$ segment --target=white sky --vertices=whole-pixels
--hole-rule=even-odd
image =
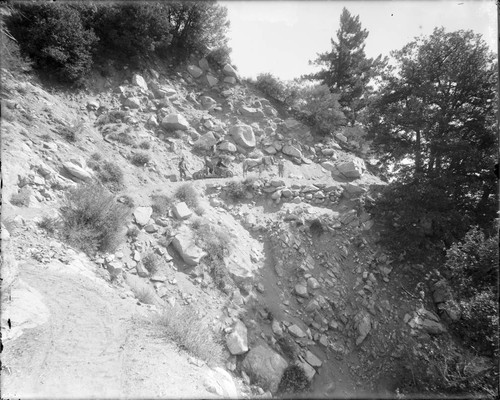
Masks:
[[[443,26],[448,31],[463,29],[470,29],[481,34],[493,51],[497,54],[497,13],[495,0],[381,1],[220,1],[219,3],[227,7],[231,26],[229,34],[232,51],[231,58],[243,77],[254,77],[261,72],[270,72],[282,79],[291,79],[315,70],[307,61],[316,59],[316,54],[331,50],[330,38],[336,38],[341,11],[344,6],[354,15],[359,15],[362,27],[369,31],[365,49],[367,56],[375,57],[380,54],[388,56],[391,50],[398,50],[419,34],[430,35],[435,27]]]

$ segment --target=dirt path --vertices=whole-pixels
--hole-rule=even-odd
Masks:
[[[5,346],[4,363],[10,367],[12,373],[4,375],[2,392],[5,397],[54,397],[107,398],[119,396],[123,385],[122,356],[122,348],[127,336],[127,321],[131,315],[131,308],[126,306],[112,290],[96,283],[84,276],[51,266],[43,266],[33,263],[26,263],[20,267],[20,278],[40,292],[50,313],[49,321],[38,328],[29,330],[17,340]]]
[[[224,393],[224,380],[203,363],[192,363],[192,358],[165,337],[149,316],[151,312],[131,298],[122,298],[115,289],[80,263],[63,264],[55,261],[46,265],[31,262],[20,265],[20,279],[39,292],[50,314],[47,322],[33,329],[28,329],[18,338],[5,343],[2,355],[2,398],[185,398],[233,397],[230,391]],[[215,394],[215,387],[221,387],[219,395]]]

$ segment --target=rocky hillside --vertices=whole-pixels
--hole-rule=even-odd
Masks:
[[[335,397],[391,394],[406,371],[401,365],[412,345],[424,346],[430,335],[445,335],[446,326],[412,288],[412,268],[387,257],[377,245],[378,229],[364,207],[385,184],[367,170],[368,147],[348,142],[341,134],[322,140],[239,77],[230,64],[217,72],[203,58],[177,71],[159,63],[144,71],[115,71],[108,77],[92,76],[85,91],[64,91],[46,87],[32,80],[22,81],[2,70],[2,259],[2,285],[3,394],[20,397],[43,393],[48,396],[82,395],[169,397],[272,397],[285,390],[308,390],[312,395]],[[98,183],[114,194],[116,201],[130,207],[121,243],[113,252],[85,254],[48,229],[72,189]],[[220,357],[205,355],[167,334],[158,319],[165,311],[185,309],[201,323],[215,336],[209,347],[221,348]],[[181,181],[179,163],[184,158],[187,182]],[[206,158],[213,167],[212,173],[205,168]],[[279,176],[279,160],[283,160],[283,175]],[[175,314],[169,321],[168,326],[175,326]]]

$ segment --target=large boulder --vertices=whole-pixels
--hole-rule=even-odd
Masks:
[[[198,67],[194,65],[189,65],[187,68],[188,72],[195,78],[199,78],[203,73],[203,70]]]
[[[184,220],[190,218],[192,214],[192,212],[189,208],[185,202],[180,202],[173,206],[173,212],[176,218],[180,220]]]
[[[336,166],[340,174],[345,177],[351,179],[356,179],[361,178],[362,174],[366,170],[366,166],[363,160],[359,158],[355,158],[350,161],[338,164]]]
[[[263,345],[259,345],[248,352],[242,364],[242,368],[249,376],[252,380],[252,382],[261,386],[264,390],[268,390],[275,394],[284,372],[288,365],[285,359],[268,347]]]
[[[263,118],[266,116],[265,115],[261,109],[252,107],[242,106],[239,110],[242,115],[249,117],[256,117]]]
[[[137,207],[133,213],[135,220],[138,225],[142,226],[146,225],[151,217],[152,213],[152,207],[146,207],[140,206],[142,207]]]
[[[230,64],[226,64],[223,69],[224,74],[228,76],[233,77],[237,79],[239,79],[239,76],[237,72]]]
[[[302,154],[300,150],[295,147],[291,145],[284,145],[281,151],[285,154],[289,156],[301,159],[302,158]]]
[[[211,87],[212,87],[218,84],[218,79],[212,75],[211,76],[210,74],[205,77],[207,84]]]
[[[139,98],[137,97],[128,97],[130,98],[126,98],[123,102],[124,106],[128,107],[132,109],[139,109],[141,106],[141,102]]]
[[[450,286],[446,279],[442,279],[435,283],[432,288],[432,295],[437,309],[440,316],[444,321],[448,323],[455,322],[459,320],[461,316],[461,311],[459,306],[454,299],[452,291]]]
[[[88,171],[82,167],[75,164],[71,162],[64,162],[63,165],[64,169],[68,172],[71,177],[86,182],[90,182],[92,179],[92,174]]]
[[[239,124],[230,128],[229,133],[232,137],[235,143],[240,146],[248,149],[255,148],[256,144],[256,139],[252,127],[244,124]]]
[[[196,148],[200,148],[206,150],[210,150],[217,142],[217,140],[212,132],[209,132],[199,137],[199,139],[194,142],[194,147]]]
[[[245,325],[239,319],[235,325],[233,331],[227,336],[226,341],[227,346],[232,355],[239,355],[244,353],[248,351],[248,344],[247,329]]]
[[[369,314],[365,312],[360,312],[362,313],[357,314],[355,318],[356,325],[358,332],[358,336],[356,340],[356,344],[357,346],[361,344],[365,339],[370,332],[371,330],[371,321],[370,316]]]
[[[199,98],[202,105],[205,109],[209,109],[213,107],[217,106],[217,102],[212,98],[208,96],[203,96]]]
[[[168,130],[186,130],[189,128],[189,124],[185,118],[180,114],[168,114],[162,121],[162,127]]]
[[[208,71],[210,68],[208,61],[206,58],[203,58],[199,60],[198,64],[201,69],[205,71]]]
[[[194,236],[191,230],[186,226],[182,226],[179,231],[174,237],[172,241],[173,246],[187,265],[194,266],[198,265],[200,261],[206,254],[203,250],[196,245]]]
[[[132,83],[137,86],[146,91],[148,90],[148,86],[145,80],[141,75],[135,74],[134,75],[132,79]]]
[[[207,390],[208,391],[222,398],[230,399],[234,399],[238,398],[238,392],[235,384],[233,379],[229,373],[223,369],[219,367],[215,367],[213,370],[209,370],[206,377],[204,381],[204,385]]]
[[[217,147],[218,150],[221,151],[226,151],[232,153],[236,152],[237,151],[237,147],[232,143],[227,141],[222,141]]]

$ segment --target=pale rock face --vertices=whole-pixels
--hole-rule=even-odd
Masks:
[[[226,141],[224,141],[217,146],[217,149],[221,151],[226,151],[232,153],[237,152],[237,148],[233,143]]]
[[[233,85],[237,83],[237,81],[235,77],[229,77],[229,76],[224,78],[224,82],[229,84]],[[228,97],[231,93],[232,92],[228,92]]]
[[[203,73],[203,70],[198,67],[194,65],[189,65],[187,68],[188,72],[195,78],[199,78]]]
[[[183,131],[187,130],[190,126],[186,119],[181,115],[179,114],[168,114],[162,121],[162,127],[169,130],[183,130]]]
[[[273,394],[277,391],[279,383],[288,364],[285,359],[271,349],[266,346],[259,345],[248,352],[242,365],[243,370],[249,375],[253,382],[260,386],[265,390],[270,390]]]
[[[241,146],[245,148],[254,148],[256,145],[256,141],[254,133],[252,127],[244,124],[240,124],[234,126],[230,128],[229,133],[232,137],[236,144]]]
[[[203,257],[207,254],[195,244],[195,239],[193,234],[189,228],[183,225],[175,236],[172,241],[172,244],[181,257],[187,265],[194,266],[198,265],[202,257]]]
[[[202,58],[199,62],[199,66],[202,70],[207,71],[210,69],[209,64],[206,58]]]
[[[136,222],[139,225],[143,226],[147,224],[152,214],[152,208],[150,207],[137,207],[133,214]]]
[[[199,148],[206,150],[210,150],[217,142],[217,140],[212,132],[209,132],[204,135],[200,136],[200,138],[193,143],[194,147]]]
[[[223,69],[224,74],[228,76],[233,77],[237,79],[239,78],[237,71],[229,64],[226,64]]]
[[[245,325],[239,319],[235,325],[234,330],[227,336],[226,341],[227,346],[232,355],[239,355],[244,353],[248,351],[248,344],[247,329]]]
[[[124,105],[130,108],[135,109],[139,109],[141,106],[141,102],[139,98],[137,97],[129,97],[131,98],[126,98],[124,101]]]
[[[146,91],[148,90],[148,86],[145,80],[141,75],[135,74],[132,79],[132,83],[137,86]]]
[[[83,168],[71,162],[66,162],[62,164],[64,168],[71,176],[73,178],[87,182],[90,182],[92,179],[92,175],[90,172]]]
[[[177,219],[184,220],[189,218],[192,216],[192,212],[186,204],[185,202],[181,202],[173,206],[173,212]]]
[[[302,154],[300,150],[299,150],[295,147],[291,145],[284,145],[281,151],[285,154],[289,156],[301,159],[302,158]]]

